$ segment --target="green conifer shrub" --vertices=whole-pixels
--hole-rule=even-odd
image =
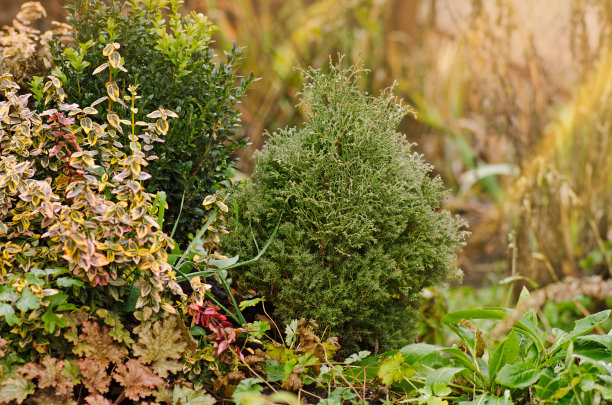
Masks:
[[[217,29],[204,15],[194,13],[184,16],[179,11],[181,0],[133,0],[125,2],[96,0],[71,0],[66,3],[69,13],[68,20],[73,29],[73,46],[65,47],[58,43],[51,50],[58,70],[56,74],[62,79],[67,96],[80,105],[88,105],[108,94],[104,84],[108,81],[108,74],[91,75],[96,67],[107,61],[102,51],[108,44],[119,43],[124,64],[130,67],[116,84],[120,90],[127,90],[127,85],[138,84],[142,97],[136,100],[136,121],[144,120],[144,112],[162,108],[177,112],[178,119],[169,129],[164,143],[154,144],[152,152],[160,158],[151,162],[148,169],[152,177],[146,184],[148,192],[166,191],[168,207],[164,229],[168,234],[179,217],[174,239],[182,244],[201,226],[204,213],[200,204],[205,196],[228,186],[234,159],[230,156],[234,150],[246,144],[246,140],[236,142],[232,137],[239,122],[239,111],[235,108],[252,80],[252,75],[241,80],[236,73],[241,61],[241,49],[236,46],[225,54],[225,61],[219,61],[212,48],[212,36]],[[130,120],[130,108],[118,108],[116,112],[120,118]],[[122,140],[126,149],[129,144],[126,133]]]
[[[298,128],[283,129],[273,134],[264,149],[255,156],[257,164],[252,182],[236,194],[235,199],[236,214],[229,225],[230,233],[222,242],[226,253],[250,257],[257,251],[256,240],[266,239],[278,224],[278,231],[266,254],[256,263],[235,272],[234,276],[246,287],[252,288],[266,296],[275,307],[274,316],[283,322],[296,318],[311,317],[341,337],[344,349],[379,345],[386,349],[408,342],[414,335],[415,310],[419,305],[419,291],[445,279],[458,276],[460,271],[456,266],[456,251],[462,244],[468,232],[461,229],[466,223],[439,208],[445,190],[440,178],[430,178],[431,168],[396,129],[410,109],[398,103],[390,90],[375,98],[358,90],[357,82],[360,70],[356,68],[345,70],[333,65],[329,75],[313,69],[304,72],[307,80],[301,103],[309,110],[309,122]]]

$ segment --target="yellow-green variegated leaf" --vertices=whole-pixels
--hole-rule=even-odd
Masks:
[[[120,119],[118,115],[114,113],[111,113],[107,114],[107,122],[112,126],[118,129],[119,127],[120,129]]]
[[[108,96],[104,96],[96,100],[92,103],[90,107],[92,107],[92,108],[108,99]]]
[[[162,116],[162,112],[158,110],[157,110],[148,114],[147,117],[152,119],[161,117]]]
[[[215,202],[216,198],[216,196],[214,195],[210,195],[206,196],[203,202],[204,207],[205,206],[208,206]]]
[[[130,142],[130,149],[135,152],[141,150],[141,146],[139,142]]]
[[[116,101],[119,99],[119,88],[116,82],[112,81],[114,82],[110,82],[106,83],[106,87],[108,95],[111,100]]]
[[[160,133],[165,134],[166,134],[169,129],[169,125],[167,121],[167,120],[161,118],[156,120],[156,128]]]
[[[50,75],[48,77],[51,81],[54,87],[55,86],[57,88],[61,87],[61,83],[59,79],[57,77]]]
[[[115,48],[113,43],[109,43],[104,47],[103,52],[102,52],[104,56],[108,56],[115,52]]]
[[[227,205],[220,201],[216,201],[216,204],[222,212],[227,213],[229,210]]]
[[[88,135],[92,128],[92,120],[88,117],[83,117],[80,122],[81,126],[86,133],[87,133]]]
[[[109,57],[109,61],[110,65],[114,68],[118,68],[116,67],[120,66],[121,58],[120,54],[117,52],[112,52]]]
[[[101,72],[109,66],[109,65],[108,61],[107,63],[104,63],[99,66],[93,71],[92,75],[95,75]]]
[[[91,107],[85,107],[83,110],[84,113],[87,114],[93,115],[98,113],[98,112],[95,108]]]

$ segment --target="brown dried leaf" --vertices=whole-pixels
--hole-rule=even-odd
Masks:
[[[82,343],[75,347],[73,351],[82,357],[88,357],[99,362],[101,367],[106,368],[110,362],[119,363],[124,358],[127,353],[125,349],[117,344],[109,334],[109,328],[105,327],[101,327],[97,323],[90,321],[84,321],[82,325],[82,333],[79,337]]]
[[[104,367],[98,362],[90,358],[77,360],[77,364],[83,376],[82,382],[91,394],[102,393],[108,392],[111,379],[107,372],[106,367]]]
[[[38,377],[38,388],[43,389],[48,387],[52,387],[55,389],[55,393],[60,396],[67,394],[72,390],[74,384],[71,377],[63,376],[61,372],[64,366],[63,361],[46,355],[42,360],[40,365],[33,362],[28,363],[19,368],[19,372],[29,379],[32,380]]]
[[[303,384],[302,380],[300,379],[299,374],[294,371],[282,386],[282,388],[288,391],[297,391],[302,388]]]
[[[184,338],[175,316],[170,316],[162,321],[158,321],[153,324],[152,328],[144,328],[140,331],[138,342],[133,346],[134,354],[139,357],[142,362],[146,364],[151,364],[154,371],[162,377],[167,377],[169,372],[174,374],[182,369],[182,363],[178,361],[181,358],[187,347],[187,343]]]
[[[131,359],[125,364],[119,364],[113,376],[118,383],[125,388],[124,394],[128,398],[135,401],[141,398],[144,398],[152,394],[152,389],[160,385],[165,385],[164,380],[160,377],[154,374],[150,368],[142,364],[139,360]]]

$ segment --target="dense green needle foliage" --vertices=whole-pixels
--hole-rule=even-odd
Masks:
[[[257,249],[255,241],[265,239],[279,223],[278,232],[267,253],[259,262],[234,274],[244,285],[260,292],[274,303],[276,317],[285,322],[293,318],[311,317],[341,337],[344,349],[378,344],[386,349],[408,342],[414,334],[415,310],[418,306],[420,289],[458,275],[455,252],[467,235],[461,228],[465,223],[438,209],[445,191],[441,179],[430,177],[431,168],[396,129],[410,109],[398,103],[390,90],[376,98],[363,93],[356,87],[360,69],[343,70],[333,65],[329,75],[313,69],[304,72],[308,83],[302,96],[302,103],[309,111],[309,122],[299,128],[284,129],[271,135],[268,143],[258,155],[253,184],[248,185],[236,197],[237,214],[223,245],[228,254],[253,255]]]
[[[69,21],[73,28],[75,47],[65,47],[58,43],[52,52],[66,91],[70,99],[81,105],[87,105],[108,94],[104,84],[109,80],[108,74],[91,75],[95,68],[107,61],[101,50],[110,43],[119,43],[124,64],[130,67],[116,84],[121,90],[136,83],[143,97],[136,100],[136,121],[143,120],[144,112],[162,108],[174,111],[179,117],[169,129],[164,143],[155,144],[153,151],[160,158],[150,163],[149,169],[152,179],[147,182],[147,192],[165,191],[168,197],[165,230],[169,233],[182,208],[175,239],[184,244],[188,235],[200,227],[204,213],[200,205],[205,196],[229,185],[228,179],[234,161],[230,155],[236,149],[246,144],[246,139],[238,143],[232,139],[233,131],[239,124],[239,113],[234,107],[245,93],[252,76],[241,80],[235,75],[241,59],[241,49],[236,46],[226,54],[226,61],[218,63],[212,48],[212,36],[216,29],[204,15],[193,13],[182,17],[179,11],[180,1],[133,0],[123,4],[114,1],[109,4],[101,0],[72,0],[68,2]],[[129,119],[130,109],[119,107],[116,112],[120,118]]]

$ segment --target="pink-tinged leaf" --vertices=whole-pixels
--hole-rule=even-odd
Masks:
[[[115,372],[113,376],[118,383],[125,388],[124,393],[126,397],[134,401],[150,396],[155,388],[162,385],[166,385],[163,379],[155,374],[150,368],[142,364],[139,360],[131,359],[125,364],[119,364],[116,368]]]
[[[82,334],[78,337],[83,344],[75,348],[73,351],[80,356],[86,356],[99,362],[101,366],[107,365],[111,362],[118,363],[124,358],[127,353],[125,349],[117,344],[109,334],[109,329],[105,326],[101,328],[97,323],[90,321],[84,321],[82,325]]]
[[[32,380],[36,378],[38,379],[38,387],[41,388],[53,387],[57,395],[64,395],[69,393],[72,389],[74,384],[71,378],[63,375],[61,372],[64,366],[63,361],[46,355],[42,360],[40,365],[33,362],[28,363],[19,368],[19,372],[29,379]]]
[[[85,398],[86,403],[89,405],[113,405],[113,402],[105,398],[101,395],[97,394],[99,395],[90,395]]]
[[[92,108],[101,103],[107,100],[108,98],[108,96],[104,96],[96,100],[92,103],[90,107],[92,107]]]
[[[108,392],[111,381],[111,378],[107,371],[106,367],[101,363],[90,358],[87,358],[76,361],[83,377],[82,382],[88,390],[90,394],[103,393]]]

